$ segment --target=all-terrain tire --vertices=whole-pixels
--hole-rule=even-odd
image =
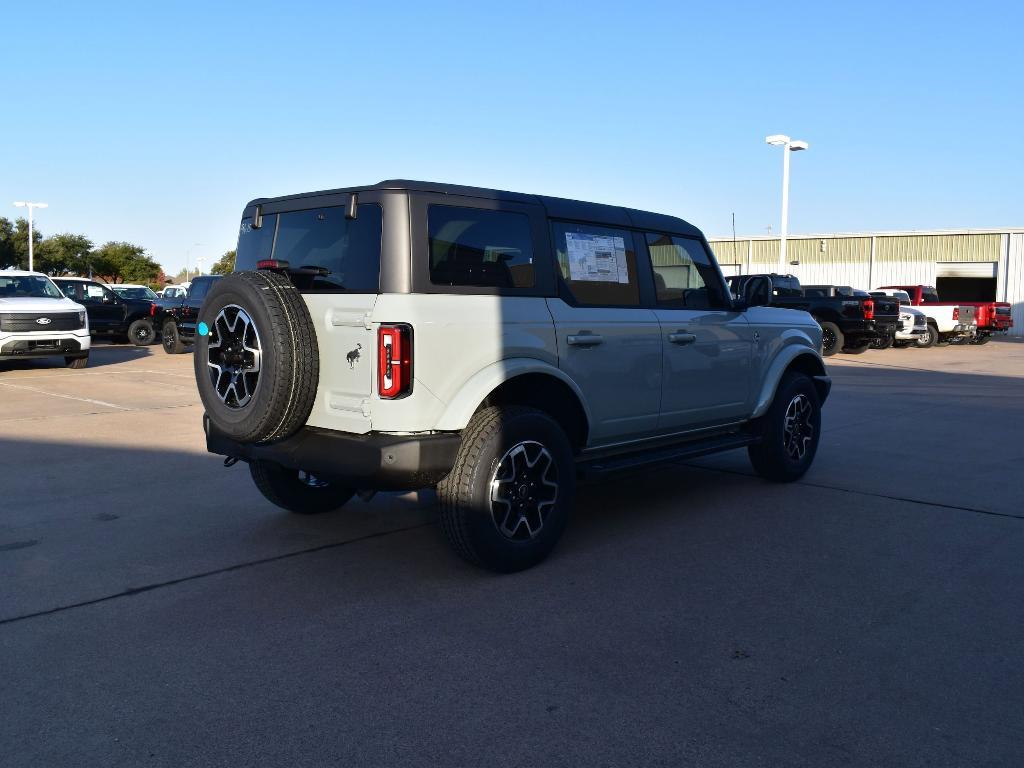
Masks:
[[[176,326],[173,320],[167,320],[164,324],[162,330],[162,344],[163,348],[167,354],[182,354],[186,352],[188,347],[181,339]]]
[[[83,369],[87,367],[89,359],[88,355],[81,357],[77,357],[65,356],[64,360],[66,368],[75,369]]]
[[[354,495],[354,489],[295,470],[289,469],[275,463],[257,460],[249,463],[250,473],[256,486],[267,500],[276,505],[293,513],[310,515],[324,513],[336,510],[346,504]]]
[[[148,346],[152,344],[156,341],[156,336],[152,321],[147,318],[140,318],[131,323],[128,330],[128,340],[136,346]]]
[[[883,350],[891,348],[895,342],[894,334],[888,334],[883,337],[874,341],[870,345],[870,349]]]
[[[928,335],[922,338],[915,340],[914,345],[919,348],[928,348],[932,347],[939,342],[940,335],[936,326],[931,323],[927,324]]]
[[[772,403],[765,415],[759,419],[755,426],[758,442],[748,447],[748,455],[755,471],[765,479],[776,482],[792,482],[803,476],[813,462],[821,436],[821,406],[816,387],[808,376],[795,372],[787,372],[779,384]],[[789,424],[790,418],[802,413],[799,424]],[[803,454],[794,455],[792,450],[794,446],[802,446]]]
[[[269,271],[246,271],[231,274],[215,282],[204,302],[197,318],[194,368],[200,396],[212,425],[230,438],[244,443],[268,443],[288,437],[305,424],[314,404],[319,376],[319,353],[314,325],[300,292],[285,276]]]
[[[455,552],[470,563],[498,572],[515,572],[538,564],[554,549],[563,532],[574,503],[576,479],[572,448],[564,430],[547,413],[525,406],[486,407],[475,414],[463,432],[461,446],[452,471],[437,487],[441,529]],[[509,498],[510,502],[491,500],[494,493]],[[544,505],[534,503],[542,493],[545,499]]]
[[[831,356],[839,352],[843,347],[845,343],[845,339],[844,335],[837,324],[827,321],[819,321],[822,331],[822,356]]]

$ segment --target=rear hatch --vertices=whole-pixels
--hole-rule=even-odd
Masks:
[[[273,260],[301,291],[315,327],[320,357],[320,373],[316,400],[307,425],[361,434],[372,428],[370,404],[374,389],[374,355],[376,330],[369,320],[379,292],[382,218],[381,206],[375,203],[360,203],[349,208],[349,194],[265,202],[247,209],[241,223],[235,271],[258,269],[260,261]]]

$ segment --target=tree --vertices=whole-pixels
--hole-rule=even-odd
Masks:
[[[211,268],[211,274],[226,275],[234,271],[236,256],[236,250],[229,250],[223,254],[220,258]]]
[[[69,274],[87,274],[89,255],[93,248],[93,243],[83,235],[65,233],[46,238],[35,247],[35,268],[52,276],[59,276]]]
[[[152,282],[160,273],[160,265],[147,256],[144,248],[130,243],[111,241],[92,251],[89,257],[95,274],[112,283],[127,282],[145,283]]]
[[[0,217],[0,269],[12,266],[19,269],[28,269],[28,221],[24,218],[19,218],[13,223],[4,217]],[[41,233],[33,227],[34,243],[38,244],[43,239]]]

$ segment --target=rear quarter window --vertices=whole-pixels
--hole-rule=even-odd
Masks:
[[[537,282],[530,222],[527,215],[515,212],[439,205],[430,205],[428,209],[428,240],[430,280],[435,285],[526,289],[533,288]]]

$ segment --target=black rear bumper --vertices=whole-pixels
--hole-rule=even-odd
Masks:
[[[263,460],[348,484],[359,490],[415,490],[435,485],[451,471],[461,442],[459,433],[441,433],[414,435],[398,435],[378,433],[359,435],[305,427],[291,437],[269,444],[253,444],[236,442],[218,430],[204,413],[204,427],[209,452],[246,461]]]

